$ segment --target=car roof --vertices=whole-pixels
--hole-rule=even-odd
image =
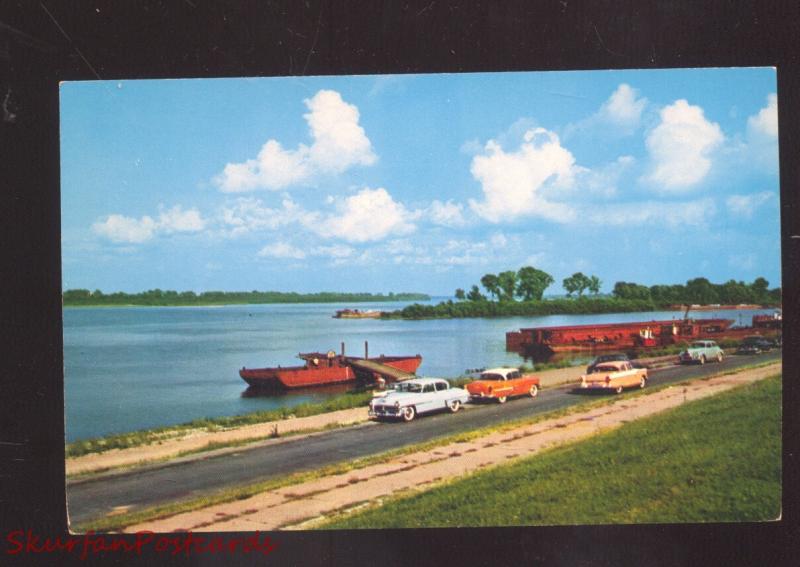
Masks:
[[[508,373],[518,371],[518,368],[508,367],[497,367],[493,368],[487,369],[481,372],[481,375],[486,374],[496,374],[507,375]]]
[[[400,381],[397,383],[418,383],[423,385],[426,384],[438,382],[445,382],[449,384],[446,379],[442,378],[430,377],[416,377],[418,378],[413,378],[405,380]]]
[[[619,369],[624,365],[628,363],[628,361],[606,361],[599,364],[597,368],[604,367],[611,367],[617,369]]]

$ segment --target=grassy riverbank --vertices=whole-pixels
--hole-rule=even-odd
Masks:
[[[399,497],[378,507],[330,522],[322,528],[376,528],[635,523],[768,521],[778,518],[781,508],[781,380],[779,376],[626,425],[621,429],[506,466],[493,468],[413,496]]]
[[[68,443],[66,447],[66,458],[77,457],[92,453],[100,453],[114,449],[123,449],[156,443],[181,436],[193,431],[218,431],[247,425],[263,423],[285,419],[291,416],[298,418],[358,407],[364,407],[372,397],[371,391],[343,394],[318,403],[306,403],[295,406],[234,416],[227,416],[200,419],[182,424],[118,434]]]

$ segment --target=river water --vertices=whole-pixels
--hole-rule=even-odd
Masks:
[[[298,365],[297,352],[339,350],[343,341],[348,355],[364,356],[364,342],[368,340],[370,356],[422,354],[423,360],[418,375],[450,377],[461,375],[466,369],[522,364],[522,357],[505,351],[505,332],[523,327],[682,318],[681,312],[659,312],[573,316],[517,317],[489,319],[406,320],[334,319],[332,313],[353,304],[283,304],[212,307],[176,307],[64,308],[64,350],[67,441],[180,423],[200,418],[240,414],[322,400],[343,390],[314,390],[275,396],[246,395],[247,386],[238,375],[238,368]],[[726,317],[748,325],[753,314],[772,310],[694,312],[695,317]],[[406,303],[359,304],[362,309],[392,310],[402,308]]]

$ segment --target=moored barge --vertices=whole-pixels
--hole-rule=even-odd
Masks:
[[[301,353],[297,356],[305,363],[300,366],[257,368],[242,368],[239,372],[240,377],[252,387],[263,389],[286,390],[344,383],[359,380],[365,382],[372,382],[382,379],[388,381],[400,380],[413,376],[423,360],[419,354],[412,356],[387,356],[369,357],[366,343],[364,357],[345,356],[343,343],[341,355],[332,350],[325,353]]]
[[[368,310],[362,311],[358,309],[343,309],[341,310],[337,310],[332,317],[339,319],[352,319],[375,318],[380,318],[382,315],[382,311],[374,310]]]
[[[757,315],[753,317],[752,326],[742,327],[733,327],[734,319],[691,319],[581,325],[526,328],[506,333],[506,350],[528,355],[550,355],[563,352],[598,351],[609,350],[631,350],[666,346],[698,339],[739,339],[752,334],[759,334],[769,337],[779,335],[781,327],[781,315]]]

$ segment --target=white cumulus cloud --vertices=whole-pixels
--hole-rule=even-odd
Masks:
[[[238,198],[233,202],[222,207],[221,220],[229,236],[235,236],[264,229],[273,230],[294,222],[304,222],[310,217],[314,217],[313,213],[307,212],[289,198],[283,198],[280,208],[273,208],[266,206],[260,199],[250,198]]]
[[[127,243],[136,244],[148,241],[158,234],[170,234],[184,232],[200,232],[206,227],[206,221],[195,207],[185,211],[179,204],[167,210],[161,205],[159,207],[160,213],[157,221],[147,215],[138,219],[118,214],[111,214],[103,220],[99,220],[92,225],[93,232],[116,243]]]
[[[575,135],[588,136],[595,139],[614,138],[633,134],[640,126],[642,119],[642,115],[648,103],[647,99],[639,96],[639,91],[625,83],[621,83],[617,88],[595,113],[580,121],[569,124],[563,129],[563,136],[565,140],[571,140]]]
[[[767,106],[763,108],[755,115],[748,118],[748,130],[752,133],[772,138],[778,138],[778,120],[777,95],[772,93],[767,96]]]
[[[429,217],[434,224],[452,228],[465,225],[465,220],[463,216],[463,205],[455,203],[450,200],[446,202],[442,202],[438,200],[434,200],[429,207],[428,212]]]
[[[352,242],[363,242],[380,240],[390,235],[402,235],[412,233],[415,229],[413,222],[419,215],[408,211],[402,203],[395,201],[384,188],[371,189],[366,187],[356,194],[346,198],[339,208],[338,214],[329,216],[317,222],[307,223],[307,227],[326,237],[336,237]]]
[[[261,189],[278,190],[306,180],[315,175],[340,173],[356,165],[371,165],[377,158],[372,149],[371,143],[359,123],[360,116],[357,107],[344,101],[338,92],[331,90],[320,90],[315,96],[304,101],[309,111],[304,117],[308,124],[313,143],[309,146],[300,143],[296,149],[284,149],[278,140],[271,139],[266,142],[255,158],[238,163],[228,163],[221,174],[215,178],[215,182],[224,193],[246,192]]]
[[[494,223],[523,216],[537,216],[561,222],[572,220],[574,213],[572,209],[563,204],[546,199],[541,193],[546,190],[553,192],[571,187],[580,168],[576,167],[573,155],[561,145],[557,134],[541,128],[527,130],[519,150],[506,153],[494,139],[485,144],[484,153],[473,158],[470,172],[481,183],[484,196],[484,201],[469,200],[470,206],[480,217]]]
[[[194,208],[185,211],[178,205],[168,210],[161,210],[158,223],[158,228],[166,233],[183,232],[197,232],[202,230],[206,227],[206,222],[201,216],[198,210]]]
[[[603,122],[607,122],[618,126],[627,132],[631,132],[639,126],[641,116],[647,102],[647,98],[638,98],[638,91],[627,84],[621,83],[610,97],[603,105],[599,111],[598,116]]]
[[[653,165],[652,172],[644,179],[656,184],[663,190],[677,192],[686,190],[703,180],[711,168],[711,153],[724,141],[724,136],[719,125],[706,120],[702,107],[689,104],[686,100],[680,99],[660,111],[661,121],[647,136],[646,143]]]
[[[149,240],[153,237],[157,227],[157,223],[149,216],[144,216],[139,219],[132,218],[117,214],[111,214],[103,221],[97,221],[92,226],[92,230],[96,233],[114,242],[121,243],[141,243]]]

